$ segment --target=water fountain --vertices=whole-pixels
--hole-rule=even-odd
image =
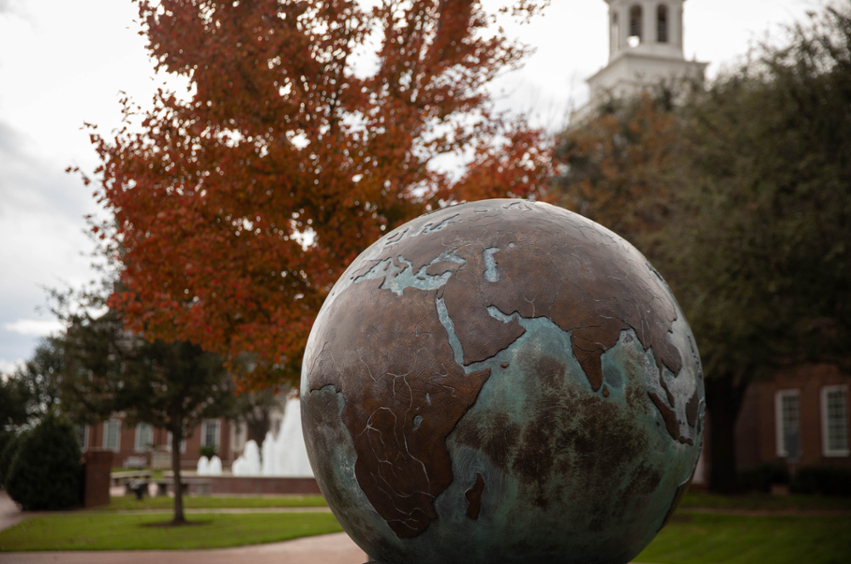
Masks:
[[[208,468],[207,475],[214,476],[218,476],[222,474],[222,461],[217,455],[213,455],[210,459]]]
[[[313,477],[313,474],[308,460],[301,427],[300,403],[298,398],[291,398],[286,402],[283,422],[277,437],[268,432],[263,442],[262,449],[262,457],[256,442],[251,440],[246,443],[243,454],[232,464],[232,473],[237,476]]]
[[[201,456],[198,461],[197,466],[197,473],[199,476],[204,475],[208,475],[209,471],[209,460],[205,456]]]

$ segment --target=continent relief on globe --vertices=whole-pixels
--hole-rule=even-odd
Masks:
[[[331,384],[346,399],[341,417],[352,438],[357,455],[355,477],[370,503],[400,538],[411,538],[424,532],[436,515],[433,501],[453,482],[452,464],[445,440],[475,401],[491,370],[466,371],[465,367],[489,359],[510,346],[526,331],[517,319],[545,317],[571,336],[572,351],[593,390],[607,397],[600,357],[618,342],[622,331],[632,329],[645,350],[652,349],[666,398],[649,391],[650,398],[661,414],[672,439],[690,443],[692,439],[681,437],[672,395],[661,376],[665,366],[676,376],[683,364],[680,354],[669,338],[678,310],[664,284],[643,256],[617,236],[572,213],[546,206],[513,202],[500,211],[467,203],[455,213],[442,209],[438,219],[413,232],[405,226],[381,239],[367,261],[357,260],[347,272],[348,283],[333,299],[333,323],[323,323],[305,357],[310,392]],[[698,416],[697,390],[685,408],[689,426],[694,427]]]

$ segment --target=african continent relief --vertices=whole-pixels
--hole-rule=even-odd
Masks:
[[[642,255],[626,241],[590,220],[550,205],[517,200],[489,200],[450,207],[415,219],[380,239],[357,258],[333,288],[319,314],[307,343],[301,382],[302,420],[310,460],[321,489],[341,525],[372,560],[385,564],[625,563],[641,551],[663,526],[690,481],[699,454],[705,405],[700,361],[689,326],[665,282]]]

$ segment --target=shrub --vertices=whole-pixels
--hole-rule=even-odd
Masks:
[[[789,484],[791,493],[808,494],[815,494],[851,497],[851,470],[842,468],[826,467],[806,467],[798,469]]]
[[[743,470],[738,473],[738,480],[740,489],[744,491],[754,491],[768,493],[771,491],[771,486],[775,484],[789,484],[789,475],[787,467],[783,465],[771,463],[765,463],[754,467]]]
[[[214,446],[202,446],[199,450],[200,455],[209,459],[210,459],[217,454],[217,448]]]
[[[81,480],[82,468],[80,462],[81,455],[72,424],[67,420],[49,412],[40,423],[28,433],[20,438],[20,444],[9,468],[5,483],[7,491],[11,498],[21,505],[24,510],[55,510],[79,505],[81,498]]]

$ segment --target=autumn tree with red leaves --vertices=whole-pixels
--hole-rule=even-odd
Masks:
[[[111,137],[91,135],[102,163],[96,197],[114,217],[107,241],[120,252],[120,281],[109,300],[131,329],[153,339],[191,341],[231,359],[253,355],[252,370],[243,381],[248,387],[297,380],[302,352],[315,315],[336,278],[365,247],[397,225],[428,210],[457,201],[503,196],[541,197],[549,174],[549,148],[543,133],[495,112],[485,86],[500,73],[517,66],[529,49],[503,36],[497,17],[530,18],[541,10],[548,0],[517,0],[491,13],[477,0],[384,0],[370,4],[341,0],[139,0],[139,12],[156,69],[188,80],[189,94],[159,91],[150,110],[143,112],[128,99],[123,100],[124,129]],[[464,155],[469,164],[458,179],[434,163],[444,155]]]

